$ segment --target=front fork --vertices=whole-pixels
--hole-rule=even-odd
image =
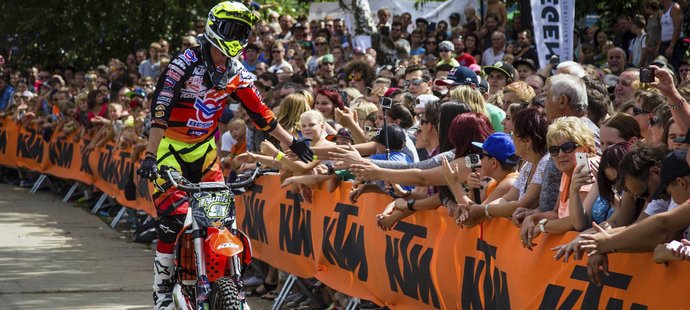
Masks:
[[[206,273],[206,264],[204,252],[204,232],[192,215],[192,209],[190,206],[188,209],[187,219],[191,219],[192,231],[192,236],[197,269],[196,298],[196,303],[197,309],[209,309],[209,301],[211,289],[211,284]]]

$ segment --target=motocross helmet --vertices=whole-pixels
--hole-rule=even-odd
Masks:
[[[221,51],[226,57],[236,57],[248,43],[249,35],[255,23],[259,18],[242,3],[226,1],[218,4],[212,8],[208,15],[205,30],[205,36],[210,43]]]

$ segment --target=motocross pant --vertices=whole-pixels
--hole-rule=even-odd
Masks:
[[[193,183],[204,182],[225,182],[218,160],[214,135],[210,135],[208,139],[200,142],[191,144],[164,137],[159,145],[157,154],[159,171],[161,166],[167,166],[172,167],[178,171],[188,180]],[[189,203],[185,192],[177,189],[160,177],[156,181],[165,191],[156,190],[153,195],[154,202],[158,216],[157,231],[160,239],[157,245],[157,251],[163,253],[173,253],[175,240],[182,227]]]

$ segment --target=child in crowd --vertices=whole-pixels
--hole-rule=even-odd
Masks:
[[[223,134],[223,138],[222,138],[224,146],[228,136],[234,143],[231,144],[228,154],[219,160],[224,169],[230,169],[230,172],[228,176],[228,181],[233,182],[237,176],[237,171],[242,171],[242,162],[234,160],[239,155],[247,152],[246,125],[245,121],[240,118],[234,118],[229,123],[229,127],[227,132]]]
[[[96,147],[100,147],[113,140],[120,135],[120,134],[125,127],[130,127],[134,125],[134,121],[132,116],[124,112],[122,104],[114,102],[108,105],[108,120],[109,126],[104,126],[97,131],[90,142],[84,150],[88,151],[92,150]]]

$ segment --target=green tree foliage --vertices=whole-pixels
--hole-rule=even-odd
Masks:
[[[170,40],[172,46],[180,46],[181,36],[191,28],[197,16],[204,16],[210,7],[219,1],[200,0],[192,1],[162,0],[152,1],[128,0],[109,1],[93,0],[67,0],[43,1],[31,0],[15,1],[0,1],[0,10],[4,13],[0,22],[0,52],[6,57],[11,48],[15,54],[13,60],[23,66],[31,64],[42,64],[49,67],[57,65],[73,65],[79,68],[90,68],[107,62],[109,58],[123,59],[138,48],[147,48],[151,42],[164,38]]]

